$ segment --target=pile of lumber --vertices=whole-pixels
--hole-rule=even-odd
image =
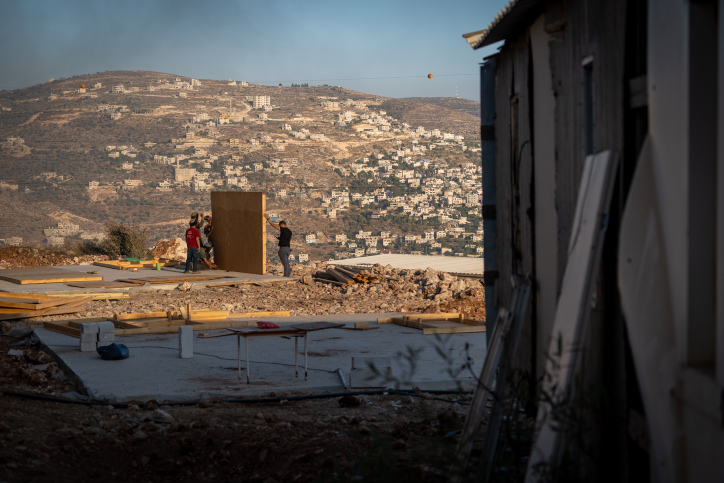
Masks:
[[[316,272],[312,279],[317,282],[331,284],[341,286],[356,284],[370,284],[380,282],[382,278],[386,278],[391,279],[391,277],[386,277],[374,275],[363,269],[352,268],[352,267],[331,266],[326,269],[326,272]]]
[[[94,262],[93,265],[108,268],[120,270],[147,269],[155,269],[158,263],[162,267],[170,267],[183,265],[182,262],[163,258],[153,258],[155,259],[133,260],[115,260],[99,262]]]
[[[435,334],[448,334],[486,332],[485,322],[465,318],[464,314],[460,313],[444,313],[424,314],[410,313],[408,314],[402,314],[402,317],[386,318],[381,318],[377,319],[378,324],[394,323],[395,324],[422,330],[424,335]]]
[[[50,315],[60,315],[76,313],[84,310],[84,305],[93,300],[93,297],[85,296],[47,297],[34,294],[19,294],[2,292],[0,295],[0,320],[13,320],[38,317]]]

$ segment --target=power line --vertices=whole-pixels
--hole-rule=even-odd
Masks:
[[[319,79],[295,80],[279,80],[249,81],[248,82],[253,84],[272,83],[297,82],[315,82],[338,81],[363,80],[395,79],[418,78],[428,78],[428,75],[416,75],[414,76],[396,76],[374,77],[341,78]],[[473,74],[435,74],[434,77],[445,77],[468,76],[476,76],[480,74],[475,73]]]

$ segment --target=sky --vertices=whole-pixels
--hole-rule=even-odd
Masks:
[[[252,0],[0,0],[0,89],[17,89],[55,79],[115,70],[148,70],[202,79],[230,79],[268,85],[299,83],[338,85],[355,90],[390,97],[455,97],[456,91],[460,97],[479,101],[479,62],[497,48],[471,49],[461,34],[484,29],[509,0],[360,0]]]

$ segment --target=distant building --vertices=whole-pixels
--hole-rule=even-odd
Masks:
[[[176,165],[175,172],[174,181],[178,182],[189,181],[196,175],[196,168],[183,168]]]
[[[260,95],[262,96],[253,96],[252,106],[256,109],[263,108],[266,106],[271,106],[270,96],[266,96]]]

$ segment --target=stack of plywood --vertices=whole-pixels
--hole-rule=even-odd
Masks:
[[[0,292],[0,320],[14,320],[26,318],[31,318],[49,315],[59,315],[76,313],[82,311],[87,303],[93,300],[93,297],[85,296],[51,297],[47,297],[30,294],[19,294]]]
[[[103,277],[94,273],[62,269],[51,267],[35,267],[31,268],[8,269],[0,271],[0,280],[22,285],[31,284],[64,283],[70,282],[91,281],[98,281],[103,280]]]

